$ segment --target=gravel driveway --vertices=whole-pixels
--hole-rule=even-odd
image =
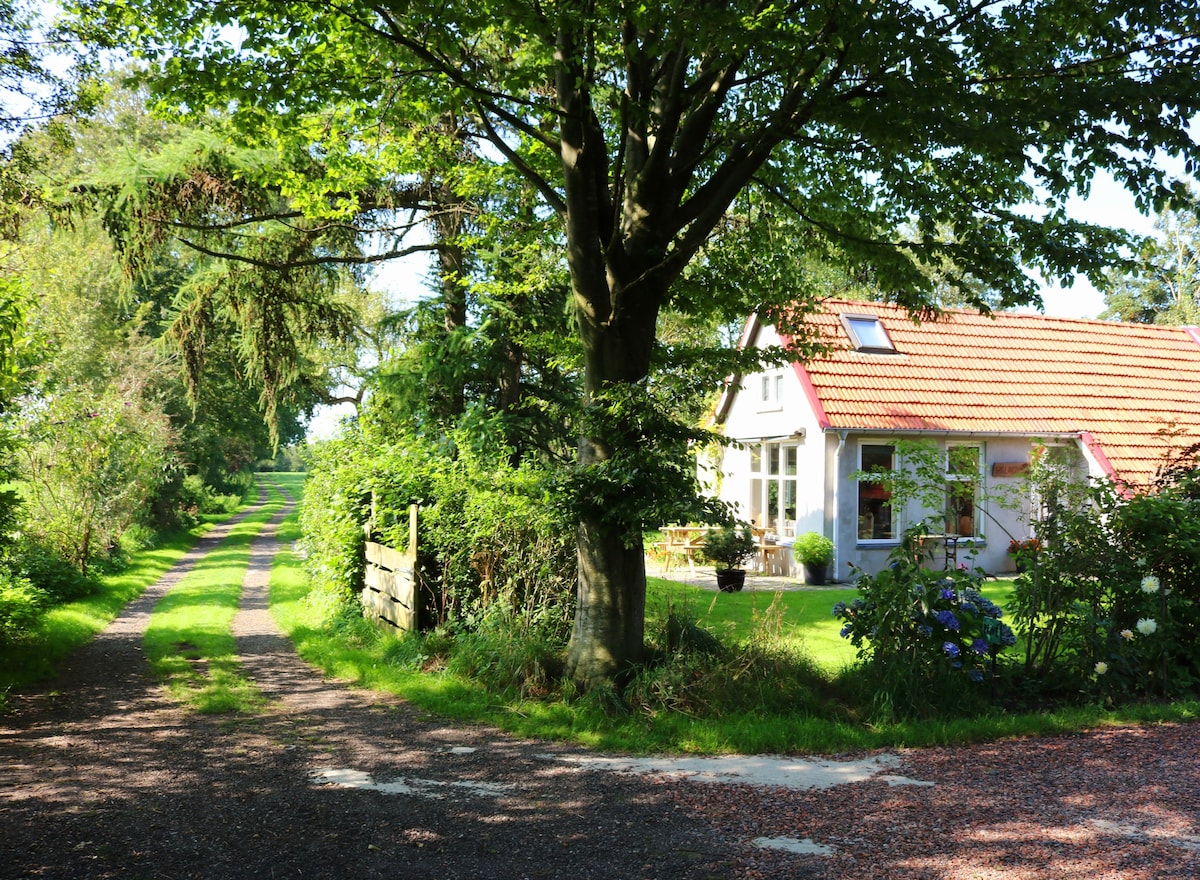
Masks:
[[[830,758],[821,771],[857,781],[805,789],[812,765],[798,758],[758,765],[788,774],[740,784],[714,772],[730,763],[639,765],[554,744],[518,740],[489,728],[445,722],[391,697],[343,687],[300,662],[266,611],[265,588],[279,515],[256,541],[235,630],[244,668],[271,700],[268,712],[251,716],[202,716],[180,709],[149,676],[140,642],[151,607],[226,531],[216,530],[176,570],[125,610],[108,630],[75,656],[59,681],[37,692],[11,696],[14,711],[0,718],[0,878],[533,878],[936,878],[940,880],[1139,880],[1200,877],[1200,782],[1194,725],[1114,729],[1066,737]]]

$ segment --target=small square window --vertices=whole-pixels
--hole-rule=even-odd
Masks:
[[[879,318],[873,315],[849,314],[844,314],[840,317],[854,348],[859,351],[875,353],[895,353],[896,349],[886,329]]]

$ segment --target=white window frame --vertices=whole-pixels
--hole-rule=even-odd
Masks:
[[[760,381],[760,399],[758,403],[758,412],[764,412],[778,411],[782,409],[782,395],[783,373],[764,373],[759,375]]]
[[[839,316],[842,324],[856,351],[867,353],[896,354],[897,350],[886,327],[877,315],[870,314],[844,313]]]
[[[801,442],[760,441],[754,445],[758,452],[758,469],[754,469],[755,449],[751,448],[751,495],[757,490],[757,498],[751,497],[751,512],[758,526],[772,533],[787,537],[794,536],[799,513],[800,453]],[[792,504],[789,518],[789,500]],[[771,495],[775,495],[773,505]],[[773,485],[776,492],[770,491]]]
[[[943,519],[945,520],[947,533],[957,535],[960,540],[982,542],[986,540],[984,528],[983,501],[985,494],[986,456],[986,446],[981,442],[954,442],[946,444],[945,455],[946,501],[943,507]],[[953,482],[974,482],[975,489],[971,504],[972,512],[971,534],[963,535],[959,530],[961,522],[950,523],[950,487]],[[972,473],[955,473],[951,471],[951,458],[955,449],[969,449],[975,449],[977,453],[976,470]]]

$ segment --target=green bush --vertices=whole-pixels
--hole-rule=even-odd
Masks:
[[[936,714],[967,705],[971,687],[982,683],[991,670],[993,657],[1001,650],[1016,643],[1012,630],[1000,621],[1003,611],[980,593],[982,574],[959,569],[943,571],[925,567],[926,556],[910,531],[889,558],[889,565],[875,575],[856,574],[859,596],[851,602],[834,605],[833,614],[844,622],[840,635],[851,640],[859,655],[860,671],[873,690],[872,706],[879,721]]]
[[[46,592],[30,583],[28,579],[13,575],[9,572],[0,570],[0,643],[10,643],[18,641],[30,633],[38,624],[50,603],[50,597]]]
[[[100,589],[100,583],[94,572],[84,573],[46,545],[26,537],[15,548],[12,564],[20,575],[45,594],[47,602],[51,604],[61,604],[81,599],[94,594]]]
[[[1039,548],[1014,588],[1014,620],[1026,646],[1026,671],[1032,683],[1057,696],[1082,694],[1109,702],[1152,695],[1182,695],[1194,692],[1200,679],[1200,659],[1193,650],[1200,632],[1200,511],[1196,504],[1200,482],[1194,463],[1164,470],[1170,476],[1132,495],[1107,482],[1089,486],[1069,477],[1048,458],[1035,464],[1033,478],[1040,496],[1049,500],[1046,515],[1034,524]]]
[[[754,556],[757,551],[757,546],[750,528],[737,529],[729,526],[709,531],[703,539],[702,552],[704,557],[714,563],[718,570],[734,570],[741,569],[747,560]]]
[[[426,627],[449,620],[469,631],[497,611],[528,631],[549,632],[565,643],[573,608],[576,568],[573,525],[564,522],[550,498],[555,474],[532,463],[515,467],[466,449],[451,457],[443,448],[413,436],[400,441],[376,442],[359,431],[345,431],[340,438],[314,447],[301,517],[306,568],[314,587],[314,602],[354,603],[362,581],[365,536],[403,551],[408,544],[409,505],[418,503],[418,578]]]
[[[794,558],[802,564],[817,568],[827,566],[833,561],[834,553],[834,545],[832,541],[823,535],[815,532],[807,532],[796,538],[793,549]]]
[[[300,517],[302,536],[299,546],[305,561],[305,569],[311,585],[308,602],[324,610],[324,616],[336,616],[343,607],[357,602],[357,594],[361,586],[365,560],[364,553],[365,531],[371,514],[371,482],[372,462],[378,458],[367,446],[360,433],[349,432],[314,447],[312,469],[306,482]]]

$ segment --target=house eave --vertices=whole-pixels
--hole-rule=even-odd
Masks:
[[[1064,440],[1079,440],[1087,433],[1083,431],[1011,431],[944,429],[907,429],[880,427],[872,428],[842,426],[830,426],[822,429],[825,434],[849,434],[879,436],[936,437],[993,438],[1002,439],[1025,438]]]

